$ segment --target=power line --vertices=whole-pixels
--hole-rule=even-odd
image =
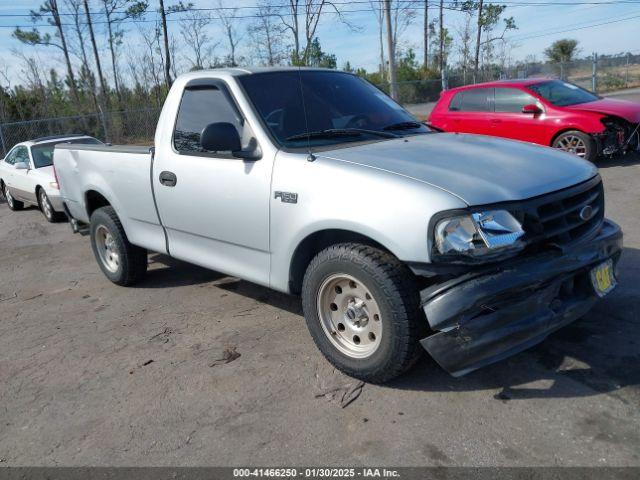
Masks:
[[[239,20],[269,17],[278,17],[289,16],[293,18],[294,14],[290,12],[283,12],[279,13],[250,14],[242,15],[231,15],[224,17],[228,19],[235,19]],[[0,25],[0,28],[37,28],[58,27],[54,24],[46,23],[33,23],[22,25]],[[342,15],[356,13],[370,12],[373,10],[369,9],[333,10],[327,10],[323,11],[323,15],[331,14],[336,15]],[[128,19],[117,22],[119,24],[156,23],[157,19],[152,20],[151,19]],[[219,8],[208,8],[206,9],[193,9],[177,12],[173,12],[173,14],[186,13],[193,11],[215,11]],[[361,3],[370,3],[356,0],[348,3],[341,3],[331,2],[335,5],[349,5]],[[105,20],[92,20],[91,25],[108,24],[109,22]],[[174,18],[168,17],[167,22],[181,21],[184,18]],[[61,23],[60,26],[66,26],[75,27],[77,23]],[[89,23],[85,21],[78,21],[77,25],[88,25]],[[450,10],[460,11],[460,8],[444,7],[445,9]],[[406,4],[415,3],[415,0],[405,0]],[[221,19],[221,16],[212,16],[212,20]],[[428,8],[438,8],[434,6]],[[149,13],[158,13],[154,11]],[[373,0],[377,2],[380,0]]]
[[[638,18],[640,18],[640,15],[636,15],[621,19],[608,21],[590,25],[568,29],[545,33],[516,38],[517,41],[526,40],[543,37],[548,35],[552,35],[571,32],[610,24],[622,22]]]
[[[530,32],[515,33],[507,37],[508,40],[513,40],[517,41],[525,38],[531,35],[544,34],[548,33],[550,34],[555,30],[559,28],[569,31],[577,27],[587,26],[593,22],[600,22],[612,20],[626,20],[630,15],[634,15],[640,11],[636,11],[632,12],[628,12],[624,14],[592,20],[565,25],[561,27],[551,27],[539,30],[535,30]]]
[[[572,1],[531,1],[527,0],[522,2],[511,1],[491,2],[485,2],[485,5],[503,5],[509,7],[540,6],[569,6],[592,5],[596,6],[619,5],[629,5],[640,4],[640,0],[594,0],[590,1],[586,0]],[[192,8],[172,13],[182,13],[190,11],[219,11],[223,10],[230,11],[265,8],[265,6],[257,5],[243,5],[245,6],[226,7],[222,6],[205,8],[205,7]],[[382,4],[383,0],[353,0],[355,1],[335,2],[331,2],[332,5],[348,5],[378,3]],[[455,0],[448,0],[444,2],[446,10],[462,11]],[[0,14],[0,18],[23,17],[32,17],[31,11],[28,13]],[[426,0],[398,0],[398,3],[403,3],[408,5],[413,4],[417,5],[424,4]],[[272,4],[267,7],[277,9],[282,8],[289,8],[290,4]],[[75,16],[77,13],[67,12],[59,12],[59,16]],[[91,11],[90,15],[103,15],[105,11]],[[125,14],[128,12],[119,10],[111,12],[109,14]],[[430,9],[438,9],[439,5],[434,5],[427,7]],[[153,11],[148,11],[144,13],[150,13]]]
[[[506,38],[510,40],[521,41],[545,36],[571,32],[640,18],[640,14],[627,17],[617,18],[621,16],[608,17],[612,20],[586,25],[578,24],[574,27],[551,31],[551,29],[540,30],[529,34],[515,35]],[[510,4],[514,6],[567,5],[582,5],[625,4],[640,4],[640,0],[613,0],[609,1],[554,2],[533,2],[529,1],[523,2],[500,2],[500,4]],[[283,13],[252,14],[228,16],[229,19],[246,19],[261,18],[267,16],[275,17],[288,16],[293,16],[292,13],[283,12]],[[344,15],[358,13],[371,12],[371,9],[352,9],[339,11],[327,10],[323,14]],[[12,25],[0,25],[0,28],[49,28],[57,26],[48,24]],[[122,24],[157,23],[158,19],[129,19],[118,22]],[[348,5],[370,3],[369,1],[356,0],[349,2],[333,2],[334,5]],[[200,9],[191,9],[181,13],[185,13],[189,11],[212,11],[221,10],[218,8],[204,8]],[[398,0],[398,3],[403,2],[410,4],[424,2],[424,0]],[[260,8],[256,6],[245,6],[243,7],[222,7],[222,9]],[[91,24],[107,24],[107,20],[96,20]],[[167,18],[168,22],[182,21],[182,18]],[[75,23],[62,23],[61,26],[76,26]],[[459,11],[459,8],[445,7],[446,9]],[[81,25],[87,25],[89,22],[77,22]],[[383,0],[371,0],[375,3],[381,2]],[[219,17],[212,17],[212,21],[221,18]]]

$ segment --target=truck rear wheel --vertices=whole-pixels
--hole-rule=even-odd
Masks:
[[[331,246],[317,254],[308,267],[303,281],[302,292],[303,309],[308,328],[316,344],[325,357],[337,368],[350,376],[372,383],[386,382],[402,374],[414,364],[422,351],[418,342],[422,317],[419,308],[419,296],[412,273],[397,259],[387,252],[365,245],[352,243]]]
[[[114,283],[123,286],[133,285],[143,279],[147,270],[147,251],[130,243],[115,210],[107,205],[94,211],[90,219],[90,235],[92,248],[97,261],[105,276]]]

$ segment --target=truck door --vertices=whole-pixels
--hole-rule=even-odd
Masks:
[[[199,265],[266,285],[269,281],[269,212],[270,186],[273,158],[262,158],[258,160],[245,160],[234,157],[230,152],[207,152],[200,146],[200,134],[206,125],[218,122],[230,123],[237,129],[244,144],[253,139],[252,131],[226,85],[220,80],[210,79],[185,88],[180,103],[170,146],[162,144],[156,151],[152,175],[156,201],[161,220],[167,232],[169,252],[174,257]]]

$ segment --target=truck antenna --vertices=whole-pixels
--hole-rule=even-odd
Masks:
[[[307,146],[308,152],[307,161],[312,162],[316,160],[316,157],[311,150],[308,119],[307,115],[305,98],[303,86],[302,81],[301,68],[302,67],[298,66],[298,71],[300,91],[301,95],[303,112],[305,121],[305,127],[307,135]]]

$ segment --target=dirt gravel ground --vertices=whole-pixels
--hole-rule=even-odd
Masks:
[[[640,156],[605,161],[600,171],[605,180],[608,216],[624,226],[625,248],[620,267],[620,287],[584,318],[548,338],[543,344],[510,359],[455,380],[426,358],[401,379],[384,386],[364,385],[358,397],[358,384],[332,369],[313,345],[301,315],[299,300],[154,254],[147,280],[136,288],[115,287],[98,270],[87,238],[72,234],[67,224],[49,225],[37,209],[11,213],[4,202],[0,207],[0,465],[128,466],[143,465],[548,465],[640,465]]]

